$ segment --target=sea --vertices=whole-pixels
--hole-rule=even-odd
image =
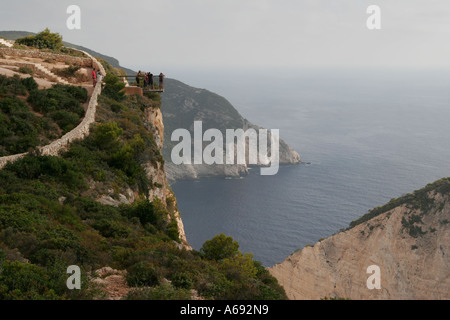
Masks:
[[[209,69],[180,73],[174,77],[194,87],[204,88],[223,96],[250,122],[271,129],[280,129],[280,136],[300,154],[303,164],[281,166],[277,174],[272,176],[261,176],[258,168],[252,168],[247,176],[238,179],[208,178],[191,181],[178,181],[172,185],[184,225],[188,241],[194,249],[199,250],[205,241],[222,232],[239,242],[242,253],[250,253],[267,268],[279,263],[295,251],[348,227],[350,222],[367,213],[369,209],[385,204],[390,200],[419,189],[438,179],[450,176],[450,70],[409,70],[405,69],[375,70],[346,69],[246,70],[213,70]]]

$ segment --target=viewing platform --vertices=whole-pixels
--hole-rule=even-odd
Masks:
[[[160,92],[160,93],[164,92],[164,79],[165,75],[161,73],[158,75],[154,75],[150,77],[145,73],[141,73],[143,74],[134,75],[118,76],[126,84],[125,91],[129,94],[139,94],[138,92],[154,92]]]

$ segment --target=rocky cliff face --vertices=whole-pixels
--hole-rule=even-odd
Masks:
[[[158,198],[161,202],[166,203],[171,202],[171,206],[175,209],[174,215],[177,222],[181,243],[187,248],[191,248],[188,243],[186,237],[183,224],[176,203],[176,199],[169,186],[164,161],[152,159],[152,161],[149,161],[143,164],[147,177],[152,181],[153,187],[148,192],[148,198],[150,202]],[[149,130],[153,135],[154,140],[161,153],[164,143],[164,126],[163,117],[160,108],[155,108],[149,107],[144,109],[144,121],[147,130]],[[101,203],[109,205],[117,206],[121,204],[129,204],[135,201],[138,196],[139,195],[128,188],[113,198],[114,190],[109,190],[109,194],[105,194],[97,199]]]
[[[214,176],[219,176],[238,177],[248,174],[248,168],[247,164],[215,164],[211,165],[205,164],[184,164],[176,165],[171,162],[171,151],[176,142],[171,142],[171,135],[174,130],[181,128],[189,130],[193,138],[194,121],[202,121],[203,132],[210,128],[219,129],[225,138],[225,129],[242,129],[245,131],[250,128],[257,130],[262,128],[251,123],[240,115],[238,111],[224,98],[216,94],[204,89],[193,88],[179,81],[171,79],[166,79],[165,87],[166,91],[162,97],[162,111],[164,116],[166,128],[165,144],[163,149],[163,153],[166,163],[166,170],[170,183],[176,180],[189,179],[196,179],[201,177]],[[300,155],[284,141],[280,138],[279,145],[279,158],[280,164],[296,164],[300,162]]]
[[[290,299],[348,298],[353,299],[450,299],[450,179],[443,179],[436,185],[397,201],[401,204],[345,231],[317,243],[312,247],[308,247],[287,257],[285,261],[272,267],[270,271],[284,288]],[[374,271],[367,272],[368,267],[373,265],[379,266],[381,288],[368,290],[367,281]]]
[[[151,201],[156,197],[167,203],[167,199],[171,198],[173,207],[177,208],[176,199],[169,187],[169,185],[164,162],[157,161],[156,168],[152,163],[147,163],[145,167],[146,174],[151,177],[154,184],[157,188],[153,189],[149,191],[149,200]],[[149,128],[153,133],[155,141],[161,152],[164,145],[164,129],[163,116],[160,109],[148,108],[145,111],[146,121],[149,125]],[[177,222],[180,239],[181,243],[187,248],[191,248],[187,241],[183,223],[179,212],[176,208],[174,215]]]

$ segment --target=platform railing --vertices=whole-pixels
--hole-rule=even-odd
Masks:
[[[126,85],[130,86],[134,86],[141,87],[143,91],[154,92],[164,92],[164,75],[153,75],[152,79],[143,74],[141,75],[132,75],[118,76]]]

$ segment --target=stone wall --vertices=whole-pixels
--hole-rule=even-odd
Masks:
[[[125,95],[138,95],[143,96],[143,89],[139,87],[130,86],[126,86],[123,90],[125,93]]]
[[[37,148],[42,155],[58,155],[61,151],[66,150],[72,141],[85,138],[89,133],[90,126],[95,120],[95,116],[98,96],[101,92],[101,83],[98,82],[90,98],[87,110],[86,111],[85,116],[81,123],[75,128],[60,138],[45,146]],[[9,162],[13,162],[25,156],[28,153],[23,153],[2,157],[0,157],[0,169],[4,167]],[[106,74],[104,67],[93,57],[85,52],[81,51],[88,56],[91,61],[91,65],[95,68],[100,70],[100,72],[104,77]]]

